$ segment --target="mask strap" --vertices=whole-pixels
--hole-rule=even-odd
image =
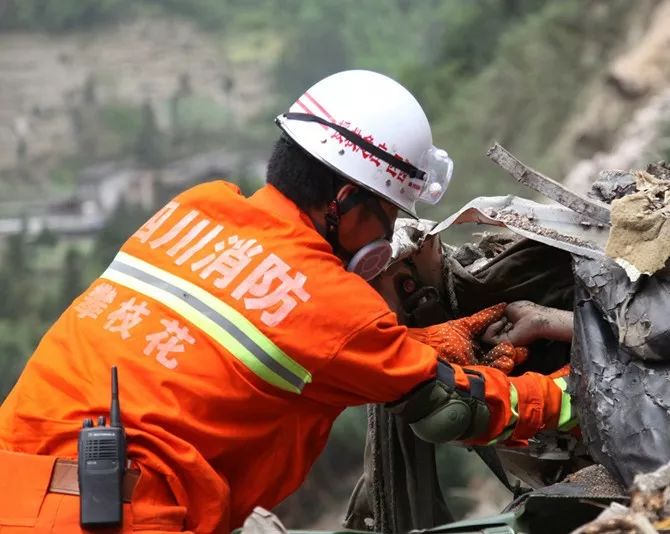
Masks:
[[[328,205],[325,216],[326,230],[326,239],[333,249],[334,251],[338,251],[340,247],[338,235],[338,230],[341,212],[341,207],[337,200],[332,200]]]
[[[385,239],[391,242],[393,235],[394,229],[391,223],[387,214],[382,207],[380,203],[378,198],[372,196],[366,204],[376,216],[382,225],[384,229],[385,233]]]

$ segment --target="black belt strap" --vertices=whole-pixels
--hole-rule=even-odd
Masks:
[[[438,379],[452,389],[457,390],[461,395],[470,396],[479,400],[485,403],[485,381],[483,375],[476,370],[464,368],[463,369],[467,376],[469,382],[470,390],[467,392],[456,387],[454,370],[450,365],[443,362],[439,362],[437,372]],[[507,476],[506,472],[496,451],[493,446],[474,446],[473,449],[505,487],[515,495],[518,489],[511,484]]]
[[[469,391],[458,388],[455,381],[455,373],[451,365],[439,360],[437,370],[437,376],[438,380],[465,397],[472,397],[485,403],[485,380],[482,374],[476,370],[464,368],[463,369],[467,376],[469,383]]]

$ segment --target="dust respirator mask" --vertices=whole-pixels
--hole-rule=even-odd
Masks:
[[[393,227],[377,198],[365,190],[359,189],[339,204],[336,200],[330,203],[326,217],[328,239],[335,248],[340,248],[337,236],[337,230],[340,216],[358,204],[362,204],[375,214],[385,230],[385,237],[370,242],[354,253],[347,265],[347,270],[360,276],[367,281],[371,280],[383,271],[391,258],[392,252],[391,240],[393,235]]]
[[[367,281],[371,280],[383,271],[387,265],[391,257],[392,253],[391,243],[385,239],[378,239],[366,245],[357,251],[348,263],[347,270],[357,274]]]

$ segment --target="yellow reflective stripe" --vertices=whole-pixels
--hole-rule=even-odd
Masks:
[[[557,428],[560,430],[568,430],[572,428],[577,424],[577,420],[573,416],[570,396],[567,392],[567,381],[562,377],[558,377],[560,378],[554,379],[554,383],[559,387],[562,393],[561,396],[561,406]]]
[[[188,281],[152,265],[140,259],[120,251],[115,258],[124,263],[135,267],[175,286],[192,295],[226,318],[255,342],[269,355],[284,367],[300,378],[305,383],[311,382],[312,377],[310,372],[292,359],[270,340],[242,314],[202,288]]]
[[[518,408],[518,403],[519,401],[518,396],[518,392],[515,386],[510,383],[510,405],[512,414],[508,425],[515,425],[519,417]]]
[[[125,253],[119,253],[113,262],[101,277],[108,279],[144,294],[168,306],[198,327],[232,354],[253,372],[266,381],[284,390],[300,393],[304,384],[310,382],[312,378],[311,373],[291,359],[238,312],[206,291],[185,280]]]
[[[518,392],[515,386],[510,383],[510,405],[511,413],[510,418],[502,433],[498,436],[490,441],[488,445],[502,442],[508,439],[512,434],[519,417],[518,408]]]
[[[192,309],[178,298],[167,292],[125,274],[108,268],[101,277],[127,287],[154,299],[167,306],[188,320],[230,352],[255,374],[280,389],[300,393],[300,389],[290,383],[266,367],[254,357],[254,355],[233,337],[207,317],[199,313],[194,313]]]

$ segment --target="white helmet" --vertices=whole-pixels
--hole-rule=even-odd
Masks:
[[[334,74],[318,82],[308,90],[293,104],[288,112],[277,117],[276,122],[289,137],[306,151],[348,179],[377,194],[416,218],[415,202],[421,201],[433,204],[438,202],[446,189],[452,174],[453,164],[446,151],[433,147],[431,130],[427,118],[418,102],[404,87],[388,77],[371,71],[353,70]]]

